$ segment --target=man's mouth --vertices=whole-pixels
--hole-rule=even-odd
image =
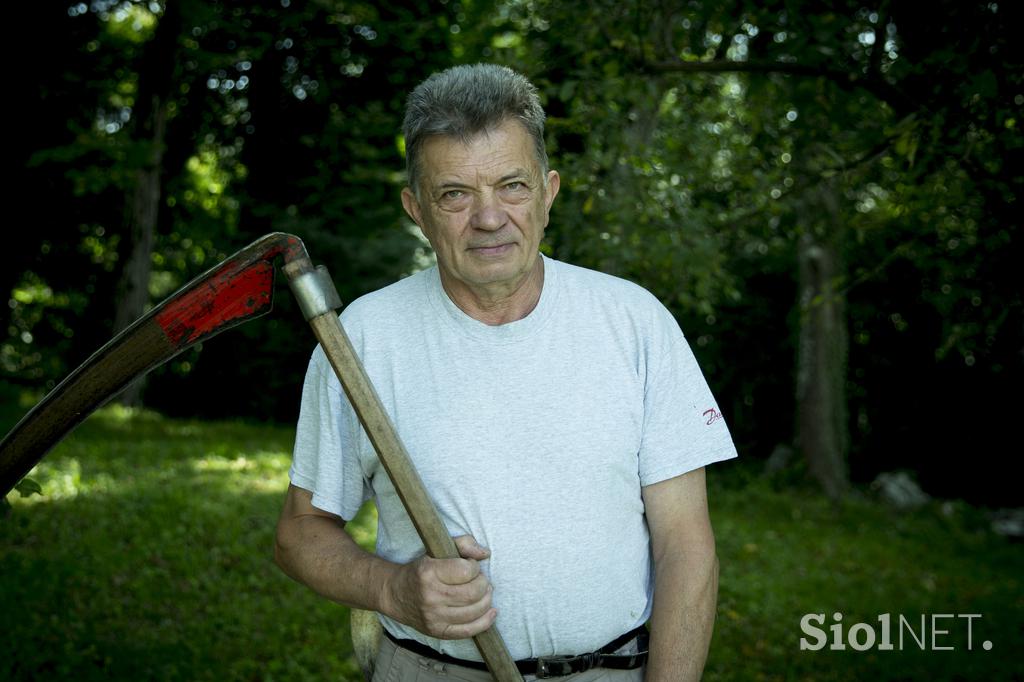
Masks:
[[[485,256],[492,256],[501,255],[513,248],[514,244],[512,243],[504,243],[504,244],[477,246],[473,246],[468,249],[475,254]]]

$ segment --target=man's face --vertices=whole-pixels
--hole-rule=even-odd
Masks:
[[[508,296],[517,291],[539,265],[538,254],[539,244],[548,223],[549,210],[560,185],[556,171],[548,171],[546,184],[530,137],[523,126],[512,119],[497,127],[479,135],[464,143],[456,139],[440,136],[429,138],[422,145],[418,199],[407,187],[402,193],[403,205],[435,250],[444,283],[450,294],[468,293],[489,298]]]

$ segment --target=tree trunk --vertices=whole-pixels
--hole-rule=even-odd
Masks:
[[[152,254],[162,195],[163,156],[166,143],[166,127],[180,23],[178,3],[167,3],[167,8],[158,25],[153,40],[145,47],[140,65],[140,90],[134,111],[135,143],[147,148],[141,166],[136,170],[134,189],[128,201],[126,231],[130,253],[123,269],[119,286],[113,333],[117,334],[143,315],[149,300],[149,283],[152,267]],[[145,377],[141,377],[121,392],[117,400],[125,406],[140,406]]]
[[[796,381],[797,445],[807,461],[812,474],[830,498],[839,500],[849,489],[847,458],[846,351],[847,335],[844,294],[836,289],[840,279],[838,236],[842,234],[835,189],[824,183],[806,207],[808,213],[803,221],[807,228],[798,245],[800,322]]]
[[[150,161],[136,172],[135,188],[129,206],[129,233],[132,245],[132,251],[122,273],[114,323],[114,335],[118,333],[144,314],[149,298],[148,288],[152,267],[152,253],[161,196],[161,162],[166,113],[166,103],[158,103],[156,108]],[[145,377],[140,377],[127,386],[118,397],[119,402],[126,406],[142,406],[141,396],[145,381]]]

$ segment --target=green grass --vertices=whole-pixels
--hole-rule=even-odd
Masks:
[[[935,502],[913,513],[900,513],[864,497],[836,506],[817,495],[797,488],[777,490],[763,480],[751,480],[739,468],[719,478],[709,474],[712,511],[721,565],[718,622],[705,680],[1023,680],[1024,662],[1020,654],[1024,640],[1024,548],[990,533],[986,514],[959,502]],[[869,623],[880,637],[879,614],[891,614],[894,651],[831,651],[833,613],[842,612],[843,638],[855,623]],[[820,651],[800,651],[800,618],[807,613],[824,614],[828,645]],[[981,614],[972,621],[972,649],[968,650],[966,618],[939,619],[935,644],[954,650],[933,650],[931,640],[933,614]],[[899,617],[904,616],[920,637],[922,613],[927,617],[926,652],[904,631],[903,650],[899,650]],[[985,639],[993,643],[990,652],[981,647]]]
[[[44,496],[8,497],[14,507],[0,525],[0,680],[356,680],[359,675],[349,646],[347,610],[322,599],[284,577],[271,562],[273,530],[286,486],[293,430],[279,426],[181,421],[111,408],[96,413],[39,465],[32,475],[43,487]],[[988,533],[983,514],[962,504],[934,505],[914,514],[899,514],[863,499],[836,507],[800,487],[782,489],[748,474],[745,466],[728,464],[709,474],[712,510],[722,567],[718,622],[705,680],[1024,680],[1020,652],[1024,643],[1023,548]],[[839,610],[846,628],[860,620],[877,625],[878,613],[917,619],[922,614],[983,614],[974,624],[974,651],[966,651],[965,630],[955,619],[940,644],[957,646],[955,651],[799,651],[803,613],[826,613],[826,630]],[[372,546],[375,518],[367,511],[350,526],[363,546]],[[994,643],[991,652],[979,648],[985,638]]]
[[[175,421],[108,408],[94,415],[44,460],[31,475],[41,484],[45,495],[20,498],[12,494],[13,513],[0,522],[0,680],[262,680],[359,679],[348,641],[348,612],[287,579],[272,563],[273,531],[287,482],[292,433],[289,429],[256,425]],[[352,523],[360,541],[372,543],[375,521],[369,515]]]

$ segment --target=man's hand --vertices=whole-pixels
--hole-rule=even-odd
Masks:
[[[490,552],[478,544],[473,537],[466,535],[454,539],[462,559],[436,559],[425,556],[399,568],[385,584],[381,602],[387,615],[416,629],[426,635],[443,639],[460,639],[472,637],[488,629],[496,620],[497,610],[490,605],[493,589],[481,571],[479,562],[490,557]]]
[[[461,558],[437,560],[426,556],[404,565],[393,563],[362,550],[344,530],[345,521],[312,505],[312,492],[290,485],[277,530],[275,560],[286,574],[336,602],[366,610],[378,611],[427,635],[444,639],[470,638],[487,630],[498,616],[491,604],[492,589],[478,563],[489,558],[491,553],[468,535],[454,539]]]

